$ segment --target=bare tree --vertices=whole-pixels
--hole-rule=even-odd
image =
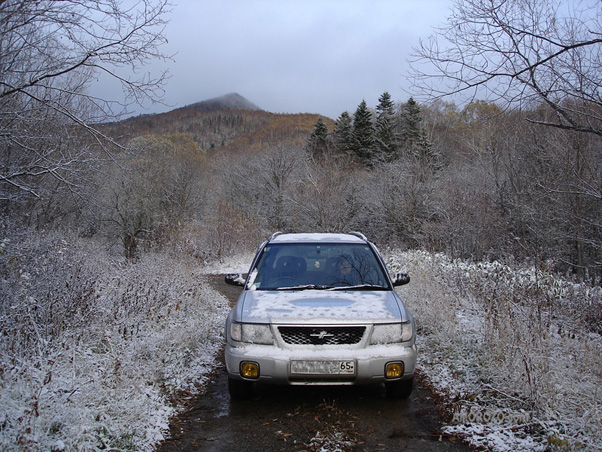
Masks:
[[[108,139],[93,125],[127,111],[128,105],[148,99],[158,99],[165,76],[164,72],[153,78],[139,70],[154,58],[167,59],[158,49],[166,41],[162,33],[169,5],[167,0],[139,0],[135,2],[124,2],[117,0],[66,0],[58,1],[2,0],[0,5],[0,199],[8,201],[24,193],[40,197],[36,184],[40,177],[49,176],[66,183],[73,183],[71,175],[75,167],[86,161],[90,154],[85,146],[78,149],[70,144],[72,138],[87,135],[104,149]],[[89,85],[99,77],[111,77],[123,87],[124,100],[98,98],[88,92]],[[52,119],[52,128],[46,124]]]
[[[150,136],[135,138],[127,146],[134,150],[134,154],[123,153],[114,165],[106,165],[103,174],[99,174],[95,196],[96,202],[95,215],[99,230],[112,239],[118,239],[122,244],[126,258],[134,258],[141,245],[158,247],[166,245],[184,227],[202,215],[207,191],[205,154],[192,139],[189,135],[180,135]]]
[[[240,210],[246,218],[258,221],[266,231],[287,231],[294,227],[295,220],[291,213],[293,206],[292,194],[295,188],[301,181],[301,169],[306,158],[306,152],[295,143],[283,142],[258,154],[245,156],[240,160],[227,162],[222,178],[228,182],[224,189],[226,199]]]
[[[302,167],[305,172],[294,193],[294,209],[292,217],[295,228],[302,230],[310,230],[326,232],[339,232],[357,229],[359,218],[365,207],[363,196],[366,176],[362,168],[352,169],[352,157],[338,156],[338,158],[330,160],[326,165],[323,161],[311,161]]]
[[[456,0],[448,24],[418,46],[412,66],[412,74],[416,88],[431,96],[466,95],[531,108],[540,104],[548,106],[555,114],[544,119],[540,117],[528,118],[535,123],[582,132],[602,135],[602,100],[599,95],[602,79],[602,4],[598,2],[575,0]]]

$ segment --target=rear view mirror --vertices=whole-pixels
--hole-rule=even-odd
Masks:
[[[393,286],[399,286],[408,284],[410,281],[410,277],[407,273],[403,273],[399,272],[394,275],[392,279]]]
[[[238,273],[239,274],[226,274],[225,277],[225,282],[230,285],[238,286],[242,287],[245,283],[245,278],[243,278],[242,274]]]

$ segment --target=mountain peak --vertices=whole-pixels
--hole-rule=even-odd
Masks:
[[[252,111],[261,110],[260,108],[246,99],[238,93],[230,93],[225,95],[209,99],[182,107],[183,110],[209,111],[226,110],[250,110]]]

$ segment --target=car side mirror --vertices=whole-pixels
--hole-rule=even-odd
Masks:
[[[392,279],[393,286],[400,286],[408,284],[410,281],[410,277],[407,273],[403,273],[399,272],[394,275]]]
[[[230,285],[238,286],[243,287],[245,283],[245,278],[239,273],[235,274],[226,274],[225,277],[225,282]]]

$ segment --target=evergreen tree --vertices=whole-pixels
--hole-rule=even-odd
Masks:
[[[333,135],[334,146],[338,152],[346,154],[352,152],[354,148],[352,119],[349,113],[345,110],[340,116],[335,123]]]
[[[422,127],[419,141],[415,147],[414,154],[414,158],[418,161],[421,173],[421,180],[427,179],[429,175],[433,175],[440,171],[443,167],[442,160],[440,154],[436,151],[434,146],[428,135],[426,130]]]
[[[411,97],[402,107],[401,115],[401,126],[402,130],[401,134],[406,154],[417,163],[420,179],[424,180],[429,175],[435,174],[442,168],[441,157],[436,151],[428,136],[427,132],[422,125],[422,119],[420,107]]]
[[[329,154],[330,148],[330,140],[328,128],[321,117],[319,117],[309,138],[306,146],[307,152],[314,158],[319,159]]]
[[[370,166],[374,165],[375,147],[375,132],[372,120],[372,114],[367,107],[366,102],[363,100],[359,105],[354,115],[353,128],[352,132],[353,140],[353,149],[356,155],[365,165]]]
[[[376,127],[376,141],[379,157],[382,161],[392,161],[399,157],[397,154],[397,149],[395,137],[394,105],[388,92],[384,92],[379,99],[379,103],[376,108],[377,112]]]
[[[401,120],[401,136],[406,148],[411,147],[420,141],[422,124],[422,119],[420,107],[414,100],[413,98],[410,98],[402,107],[400,114]]]

